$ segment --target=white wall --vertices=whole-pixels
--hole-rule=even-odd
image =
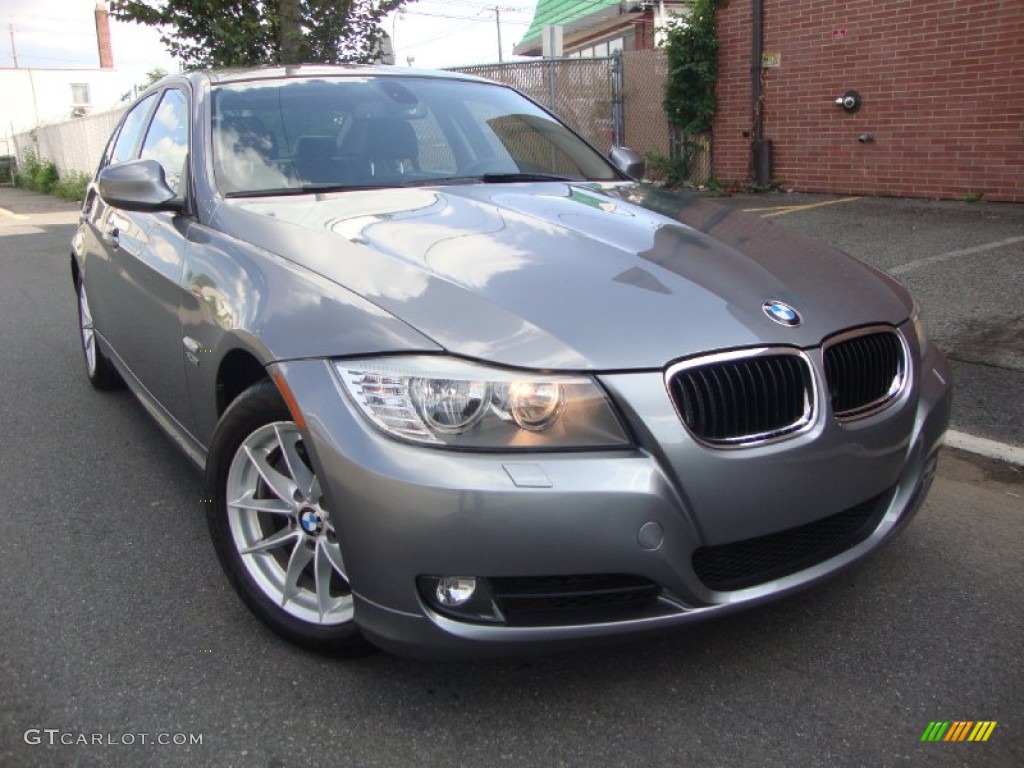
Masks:
[[[137,75],[116,70],[90,69],[54,69],[6,68],[0,70],[0,136],[5,137],[45,124],[68,120],[72,115],[72,83],[88,83],[93,113],[106,111],[118,105],[122,95],[131,90],[136,83]]]

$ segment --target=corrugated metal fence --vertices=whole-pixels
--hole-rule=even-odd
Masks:
[[[33,152],[40,158],[52,160],[62,177],[75,172],[91,175],[95,170],[110,135],[124,111],[123,107],[109,112],[75,118],[65,122],[40,126],[30,131],[14,135],[12,145],[13,153],[17,157],[19,165],[23,164],[26,153]]]

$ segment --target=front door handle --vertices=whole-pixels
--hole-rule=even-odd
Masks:
[[[104,231],[103,238],[105,242],[115,248],[119,247],[119,229],[115,226],[113,226]]]

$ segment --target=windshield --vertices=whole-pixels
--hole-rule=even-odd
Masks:
[[[217,86],[213,93],[213,154],[217,185],[226,196],[296,194],[333,189],[368,188],[474,182],[494,183],[546,179],[607,181],[621,178],[608,162],[556,120],[516,92],[501,86],[457,80],[391,76],[377,77],[344,77],[258,81]]]

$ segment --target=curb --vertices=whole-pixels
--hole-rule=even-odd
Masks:
[[[949,429],[945,434],[944,445],[989,458],[1024,467],[1024,447],[1019,447],[972,435]]]

